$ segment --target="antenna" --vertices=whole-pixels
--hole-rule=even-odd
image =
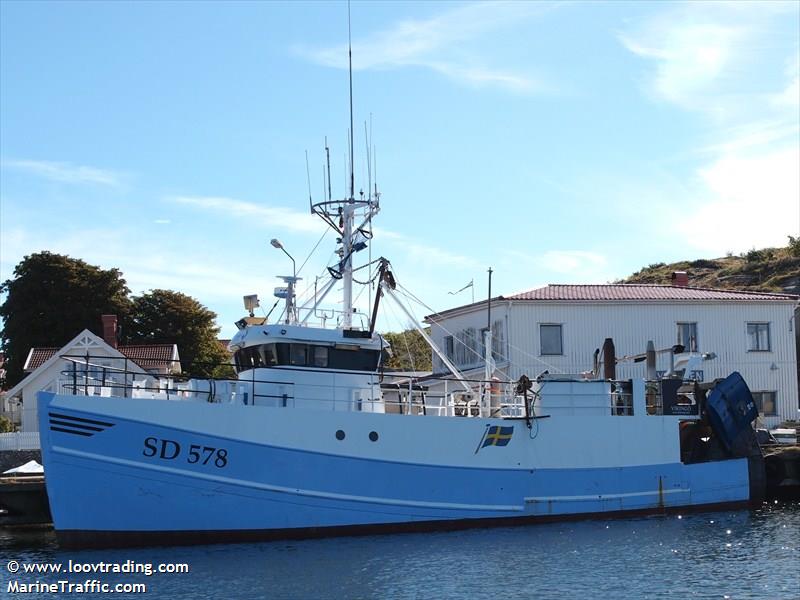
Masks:
[[[310,208],[313,206],[312,197],[310,177],[309,163],[308,156],[308,152],[306,149],[305,153],[307,172],[307,178],[309,197],[309,204]],[[313,207],[311,210],[313,211]]]
[[[353,144],[353,96],[352,73],[352,53],[351,30],[350,0],[348,0],[348,46],[349,68],[349,90],[350,112],[350,193],[350,199],[354,200],[354,179]]]
[[[332,199],[331,187],[330,166],[330,150],[327,141],[327,137],[325,137],[325,146],[327,166],[327,186],[328,202]]]
[[[372,141],[372,112],[370,112],[369,127],[369,146],[367,150],[370,161],[370,187],[372,187],[372,171],[373,165],[372,154],[373,150]],[[372,192],[371,188],[370,193]],[[375,187],[377,188],[377,184]]]
[[[367,161],[367,166],[368,182],[367,191],[368,199],[370,198],[372,185],[371,181],[371,165],[370,160],[371,156],[370,147],[370,142],[369,135],[367,127],[367,123],[365,120],[364,124],[365,138],[365,142]]]

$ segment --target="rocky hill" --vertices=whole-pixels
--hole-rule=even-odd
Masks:
[[[672,273],[676,271],[687,271],[690,286],[695,287],[715,288],[787,293],[800,295],[800,238],[789,237],[789,246],[781,248],[754,249],[737,256],[731,254],[723,258],[690,260],[668,264],[662,263],[651,264],[618,283],[641,283],[670,284]]]

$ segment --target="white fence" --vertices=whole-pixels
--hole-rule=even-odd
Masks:
[[[9,450],[36,450],[40,449],[40,443],[39,432],[26,432],[4,433],[0,434],[0,451]]]

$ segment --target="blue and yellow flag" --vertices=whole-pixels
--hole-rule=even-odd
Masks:
[[[505,427],[501,426],[488,426],[479,449],[489,446],[507,446],[513,435],[514,427],[512,426]]]

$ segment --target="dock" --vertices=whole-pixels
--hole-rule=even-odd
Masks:
[[[766,498],[772,500],[800,500],[800,445],[771,445],[762,447],[764,457],[766,474]]]

